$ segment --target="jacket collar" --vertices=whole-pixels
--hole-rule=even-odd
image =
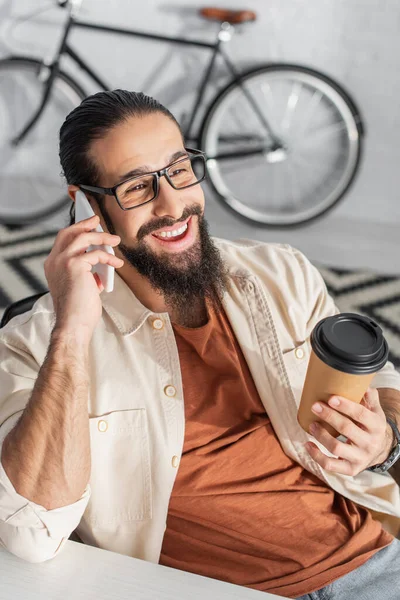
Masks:
[[[101,297],[103,307],[121,334],[125,336],[136,333],[149,316],[161,316],[168,319],[168,313],[155,313],[145,307],[137,298],[129,287],[115,270],[114,285],[114,290],[110,293],[103,292]],[[220,248],[223,259],[228,268],[228,276],[230,279],[236,276],[245,277],[251,275],[247,269],[238,269],[225,249]],[[218,246],[221,240],[214,239]]]
[[[110,293],[103,292],[101,297],[103,307],[122,335],[126,336],[135,333],[153,312],[146,308],[137,298],[129,287],[121,277],[115,271],[114,282],[114,290]]]

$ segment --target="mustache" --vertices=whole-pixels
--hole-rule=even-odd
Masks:
[[[195,204],[185,208],[181,216],[178,220],[174,220],[168,217],[161,218],[152,220],[152,221],[140,227],[137,233],[137,240],[139,241],[145,237],[153,232],[163,228],[164,227],[170,227],[176,224],[187,220],[191,216],[197,215],[198,217],[202,217],[202,209],[200,205]]]

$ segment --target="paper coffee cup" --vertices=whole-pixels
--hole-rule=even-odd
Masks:
[[[329,432],[336,437],[340,434],[310,410],[314,402],[327,402],[332,395],[340,395],[359,404],[375,374],[386,364],[389,353],[388,345],[378,324],[371,319],[354,313],[342,313],[337,315],[325,318],[318,322],[311,333],[310,340],[312,349],[308,366],[297,417],[299,424],[309,434],[309,425],[314,421],[323,422]]]

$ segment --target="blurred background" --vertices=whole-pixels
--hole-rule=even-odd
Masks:
[[[358,106],[366,131],[364,149],[355,181],[343,198],[333,209],[315,221],[292,228],[267,228],[245,221],[222,204],[206,182],[207,214],[213,235],[230,239],[249,238],[270,242],[288,243],[300,249],[319,268],[340,309],[367,314],[382,325],[392,350],[392,360],[400,367],[400,253],[399,148],[398,144],[400,81],[398,76],[400,4],[394,0],[383,3],[373,0],[245,0],[218,0],[217,7],[229,9],[247,9],[257,12],[257,21],[236,27],[226,51],[236,65],[243,69],[270,62],[301,64],[322,72],[343,86]],[[95,67],[110,87],[143,91],[161,100],[183,123],[194,100],[194,89],[210,55],[204,49],[93,31],[76,29],[71,33],[70,42],[90,66]],[[126,0],[84,0],[78,19],[167,35],[204,40],[213,44],[221,23],[201,18],[198,13],[203,4],[196,2],[149,0],[145,2]],[[68,203],[57,214],[25,227],[0,225],[0,314],[9,303],[46,288],[42,265],[58,229],[68,224]],[[7,0],[0,0],[0,59],[12,54],[52,60],[68,14],[45,0]],[[61,67],[76,79],[88,95],[99,88],[66,57]],[[202,105],[204,109],[230,76],[218,62],[210,86]],[[0,100],[0,131],[6,127],[7,117]],[[2,197],[0,201],[12,203],[13,199]],[[53,124],[56,131],[62,122]]]

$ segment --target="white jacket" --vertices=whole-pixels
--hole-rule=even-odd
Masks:
[[[92,462],[90,482],[81,498],[71,505],[49,511],[16,493],[0,462],[0,541],[11,552],[31,562],[40,562],[54,557],[75,528],[85,543],[157,563],[164,535],[169,501],[181,455],[184,437],[184,403],[179,357],[168,313],[156,314],[144,307],[116,273],[114,292],[102,295],[103,315],[95,330],[90,347],[90,389],[88,401]],[[229,286],[224,298],[225,310],[246,359],[262,401],[285,453],[346,497],[372,510],[392,533],[397,534],[400,528],[400,490],[390,475],[376,474],[366,471],[354,478],[325,472],[306,452],[304,444],[311,437],[298,426],[296,415],[310,353],[310,332],[320,319],[338,312],[319,272],[298,250],[284,244],[215,240],[229,268]],[[54,321],[53,303],[49,293],[38,300],[30,312],[15,317],[0,333],[0,444],[17,421],[29,399],[40,368],[45,358]],[[372,387],[388,387],[400,390],[400,375],[390,362],[372,380]]]

